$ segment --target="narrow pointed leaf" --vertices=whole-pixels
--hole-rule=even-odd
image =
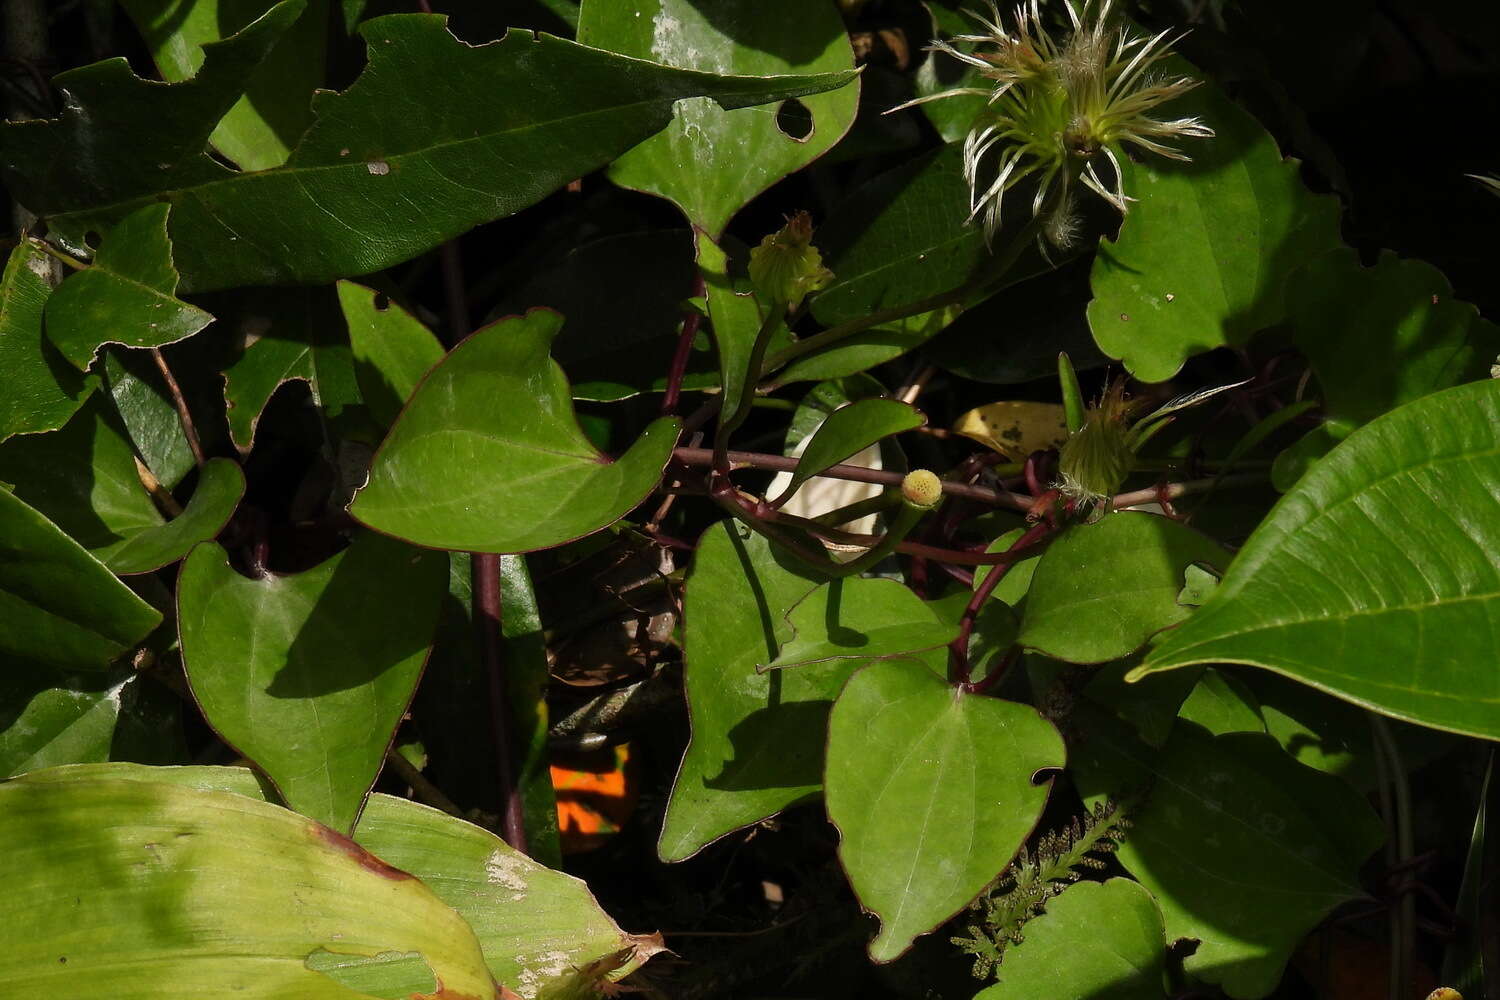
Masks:
[[[46,311],[47,336],[69,362],[86,370],[101,344],[118,343],[133,347],[156,347],[182,340],[209,325],[213,316],[174,297],[179,279],[173,266],[171,244],[167,234],[169,205],[149,205],[123,218],[111,228],[98,249],[91,266],[67,279],[48,300]]]
[[[756,667],[773,659],[792,631],[785,614],[819,584],[799,567],[781,563],[766,539],[728,520],[709,528],[699,542],[686,586],[684,638],[686,665],[684,682],[692,733],[668,803],[658,848],[663,861],[682,861],[719,837],[815,796],[821,788],[827,711],[857,661],[836,660],[787,671],[758,673]]]
[[[1207,662],[1243,663],[1267,668],[1383,713],[1434,727],[1488,738],[1500,738],[1500,702],[1490,681],[1494,647],[1492,625],[1500,611],[1500,528],[1496,515],[1500,486],[1500,382],[1488,380],[1423,397],[1361,427],[1306,474],[1256,529],[1207,603],[1147,657],[1137,674]]]
[[[942,621],[929,605],[898,581],[852,577],[830,581],[799,601],[787,616],[792,636],[782,645],[778,657],[764,665],[764,669],[777,669],[837,659],[888,657],[941,647],[957,637],[957,625]]]
[[[178,585],[179,630],[188,681],[205,716],[224,739],[261,767],[293,808],[345,833],[352,828],[410,699],[430,647],[446,578],[446,556],[414,549],[368,532],[339,554],[303,574],[254,580],[239,575],[229,566],[224,550],[211,542],[198,547],[184,563]]]
[[[0,539],[4,539],[5,558],[0,559],[0,659],[11,657],[70,669],[101,669],[148,635],[160,623],[162,615],[127,588],[104,565],[40,513],[7,490],[0,490]]]
[[[218,458],[206,462],[186,508],[169,522],[162,516],[141,483],[131,445],[105,397],[96,395],[63,429],[48,434],[24,436],[0,445],[0,479],[16,482],[15,495],[39,510],[118,575],[151,572],[184,557],[194,545],[218,535],[232,515],[245,490],[245,478],[237,462]]]
[[[792,133],[781,128],[784,106],[726,110],[704,97],[679,102],[670,125],[621,157],[610,167],[610,178],[622,186],[663,196],[680,206],[694,226],[717,238],[738,209],[774,183],[814,161],[841,139],[853,122],[859,99],[859,84],[808,97],[801,102],[804,116]],[[842,18],[832,7],[792,0],[719,0],[710,12],[691,0],[588,0],[581,5],[577,28],[578,42],[671,66],[722,74],[755,75],[847,71],[854,65],[853,55]]]
[[[222,996],[356,1000],[363,996],[315,968],[323,952],[347,958],[416,954],[429,969],[421,1000],[458,996],[494,999],[498,994],[472,929],[418,879],[386,863],[337,833],[282,808],[236,794],[141,781],[89,777],[22,778],[0,785],[0,833],[8,847],[0,868],[7,887],[0,913],[8,926],[26,926],[0,957],[0,991],[7,995],[108,996],[125,1000]]]
[[[721,405],[722,412],[733,413],[738,407],[747,380],[751,352],[763,321],[759,304],[749,286],[739,288],[729,272],[729,261],[724,251],[700,230],[694,234],[699,270],[703,279],[709,319],[718,361],[723,397]]]
[[[564,319],[559,314],[538,310],[489,325],[459,344],[424,380],[377,453],[367,481],[349,511],[373,529],[426,546],[467,551],[514,553],[550,547],[605,527],[631,511],[656,486],[677,439],[678,420],[655,420],[625,454],[611,462],[594,448],[577,424],[565,375],[547,352]]]
[[[1064,766],[1064,745],[1056,729],[1030,706],[959,692],[922,663],[904,658],[873,662],[853,675],[830,712],[826,796],[829,818],[841,830],[839,857],[861,904],[880,919],[880,932],[868,948],[875,961],[892,961],[908,949],[916,936],[929,932],[968,903],[1005,868],[1031,832],[1047,800],[1051,782],[1035,783],[1038,771]]]
[[[432,332],[397,304],[389,301],[380,306],[381,293],[349,281],[340,281],[337,285],[339,301],[349,331],[354,367],[362,396],[374,419],[384,427],[391,424],[426,372],[444,357],[444,349]]]
[[[1126,656],[1142,646],[1155,633],[1186,618],[1192,610],[1177,603],[1187,566],[1200,562],[1221,570],[1228,562],[1228,554],[1212,540],[1174,520],[1153,514],[1127,511],[1107,516],[1096,524],[1075,526],[1049,545],[1038,560],[1028,593],[1019,639],[1022,644],[1062,660],[1079,663],[1100,663]]]
[[[60,428],[93,390],[93,384],[72,368],[43,333],[44,307],[53,290],[50,281],[52,264],[46,254],[24,241],[10,252],[0,284],[0,442],[17,433],[35,433]]]
[[[196,291],[255,284],[316,283],[371,272],[404,261],[479,224],[517,212],[579,176],[600,167],[669,123],[675,100],[707,96],[733,109],[834,89],[850,81],[853,71],[784,77],[733,77],[672,68],[517,29],[495,42],[472,47],[454,38],[439,15],[395,14],[366,21],[358,28],[369,47],[369,64],[348,91],[317,95],[314,122],[281,168],[240,174],[210,159],[202,145],[216,120],[183,122],[162,113],[180,99],[176,92],[222,76],[219,65],[248,61],[248,52],[285,27],[301,8],[282,4],[233,38],[207,48],[204,66],[193,80],[165,87],[132,76],[122,60],[80,68],[59,79],[70,100],[61,119],[0,126],[0,164],[22,203],[47,218],[52,236],[79,250],[88,230],[99,230],[148,201],[164,200],[173,206],[171,233],[185,287]],[[79,147],[112,149],[108,164],[66,154]],[[176,146],[159,154],[156,141],[164,121],[172,124]],[[504,95],[504,99],[453,101],[453,93]],[[66,155],[66,169],[52,169]]]
[[[832,412],[813,434],[803,450],[787,490],[793,491],[810,478],[887,437],[922,426],[926,421],[925,416],[908,404],[890,398],[871,398],[852,402]]]

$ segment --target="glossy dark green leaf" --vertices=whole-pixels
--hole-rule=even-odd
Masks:
[[[1353,427],[1429,393],[1487,376],[1500,350],[1500,329],[1480,318],[1474,306],[1454,299],[1451,285],[1439,270],[1419,260],[1402,260],[1384,251],[1373,268],[1362,267],[1354,250],[1344,249],[1314,259],[1292,275],[1287,288],[1287,307],[1295,342],[1312,365],[1323,393],[1325,417]],[[1380,360],[1369,364],[1355,363],[1361,357]]]
[[[1310,468],[1349,434],[1353,427],[1343,423],[1325,422],[1309,431],[1288,447],[1279,453],[1273,462],[1271,473],[1271,481],[1274,488],[1283,493],[1288,492]]]
[[[361,395],[373,418],[385,427],[391,424],[426,372],[443,358],[445,351],[431,331],[398,305],[373,290],[349,281],[340,281],[337,285],[339,300],[348,327],[354,367]]]
[[[99,772],[87,767],[46,771],[0,785],[0,833],[8,847],[0,868],[8,888],[0,908],[8,925],[26,927],[0,959],[0,992],[14,996],[54,993],[65,996],[107,995],[127,1000],[180,996],[357,1000],[363,996],[318,969],[317,954],[330,953],[347,958],[413,954],[423,959],[429,974],[424,991],[406,995],[434,1000],[441,996],[499,997],[478,941],[464,919],[417,879],[382,861],[350,840],[284,809],[241,795],[154,782],[93,777]]]
[[[174,489],[195,466],[195,458],[185,436],[179,415],[153,360],[143,352],[134,353],[122,348],[104,350],[104,363],[100,374],[102,387],[110,396],[131,444],[158,481]]]
[[[1051,781],[1035,783],[1039,771],[1063,766],[1065,749],[1057,730],[1030,706],[979,695],[962,694],[921,663],[906,658],[873,662],[851,677],[829,716],[826,796],[829,818],[840,830],[839,858],[862,905],[880,919],[880,931],[868,948],[874,961],[891,961],[906,951],[916,936],[927,933],[966,905],[1009,863],[1033,828],[1047,800]]]
[[[0,489],[0,539],[4,539],[5,558],[0,560],[0,657],[75,669],[101,669],[146,637],[160,623],[162,615],[127,588],[99,561],[45,517],[9,491]]]
[[[722,412],[732,413],[738,408],[747,379],[751,353],[764,319],[758,302],[746,281],[737,284],[731,276],[727,254],[702,232],[695,234],[698,267],[703,280],[709,319],[718,360],[719,384],[723,387]],[[782,335],[781,345],[789,339]]]
[[[908,404],[890,398],[869,398],[853,402],[832,412],[813,434],[802,452],[788,488],[789,492],[794,491],[811,477],[847,459],[884,438],[922,426],[926,421],[925,416]]]
[[[1071,527],[1042,553],[1029,588],[1019,642],[1055,658],[1076,663],[1101,663],[1131,654],[1157,632],[1186,618],[1191,610],[1177,603],[1187,565],[1201,562],[1221,570],[1228,562],[1228,554],[1210,539],[1172,519],[1148,513],[1127,511],[1109,515],[1095,524]]]
[[[204,714],[221,736],[265,771],[291,807],[343,832],[350,830],[381,767],[395,729],[407,707],[430,648],[446,578],[446,558],[366,532],[347,549],[312,569],[295,575],[248,579],[232,570],[221,547],[210,542],[197,548],[184,563],[178,585],[179,630],[188,680]]]
[[[15,482],[15,495],[42,513],[115,573],[124,575],[151,572],[184,557],[193,546],[218,534],[231,517],[245,489],[245,477],[236,462],[217,458],[206,463],[186,508],[168,523],[142,485],[131,446],[105,396],[96,396],[60,431],[16,438],[0,446],[0,480]]]
[[[310,121],[313,90],[323,85],[324,55],[330,18],[329,0],[311,0],[244,84],[244,95],[225,113],[209,138],[214,148],[245,170],[263,170],[282,164]],[[195,76],[204,61],[203,46],[234,34],[274,5],[268,0],[246,3],[223,0],[183,3],[178,0],[125,0],[122,4],[142,35],[164,80],[177,83]]]
[[[172,204],[171,234],[185,289],[201,290],[257,284],[315,283],[374,271],[408,259],[483,222],[511,214],[615,157],[668,124],[676,99],[709,96],[728,108],[743,107],[834,89],[849,82],[852,72],[786,77],[727,77],[666,67],[519,30],[485,46],[467,46],[449,33],[441,15],[397,14],[365,21],[359,29],[369,48],[369,65],[348,91],[317,95],[314,122],[281,168],[238,173],[209,158],[202,144],[224,110],[239,97],[246,75],[301,7],[282,3],[232,38],[205,48],[204,66],[193,80],[167,87],[134,78],[122,60],[81,68],[58,79],[71,98],[63,119],[0,126],[0,162],[21,203],[46,217],[51,235],[76,251],[88,230],[99,230],[149,200]],[[77,148],[109,149],[108,160],[75,157]],[[505,95],[503,100],[450,100],[456,93]],[[164,122],[171,125],[171,141],[159,137]],[[222,99],[206,108],[208,92]]]
[[[839,141],[852,123],[859,101],[858,83],[800,101],[803,119],[782,129],[786,106],[726,110],[705,97],[680,101],[668,126],[619,158],[610,168],[611,179],[625,187],[660,195],[679,205],[693,225],[716,239],[736,212],[773,183],[811,163]],[[577,27],[578,42],[665,65],[720,74],[759,75],[848,71],[853,65],[853,55],[842,19],[833,7],[794,0],[718,0],[709,7],[691,0],[587,0],[581,5]]]
[[[153,683],[128,666],[109,673],[70,674],[9,661],[0,672],[0,777],[9,777],[51,766],[116,759],[162,759],[174,751],[181,738],[171,731],[177,701],[166,702],[146,689]],[[146,725],[160,727],[159,739],[143,729]]]
[[[94,388],[69,365],[43,333],[44,306],[52,293],[51,276],[53,264],[47,255],[24,241],[10,252],[0,284],[0,442],[14,434],[48,431],[62,426]]]
[[[494,979],[528,1000],[574,1000],[593,995],[597,977],[617,978],[654,952],[653,936],[626,935],[598,906],[584,882],[521,855],[487,830],[405,799],[374,793],[355,832],[356,842],[381,860],[420,879],[440,900],[457,910],[474,931]],[[28,781],[67,781],[92,778],[171,783],[265,800],[267,792],[248,769],[231,767],[145,768],[127,765],[104,765],[56,769],[31,775]]]
[[[792,631],[775,659],[763,665],[765,669],[779,669],[838,659],[889,657],[944,646],[958,635],[956,624],[941,620],[931,608],[903,584],[894,580],[851,577],[834,580],[816,589],[796,604],[786,617]]]
[[[1192,143],[1190,164],[1155,157],[1139,165],[1124,159],[1126,192],[1134,199],[1116,243],[1102,243],[1094,263],[1089,321],[1100,348],[1144,382],[1162,381],[1174,375],[1189,357],[1219,346],[1245,344],[1255,332],[1285,319],[1285,280],[1299,265],[1340,245],[1337,201],[1331,196],[1314,196],[1301,184],[1296,161],[1284,160],[1269,133],[1211,84],[1206,83],[1170,104],[1172,116],[1199,116],[1215,130],[1217,137]]]
[[[819,584],[798,566],[780,560],[765,538],[730,520],[710,527],[700,539],[686,586],[684,637],[686,664],[684,684],[693,732],[668,803],[658,848],[662,860],[683,861],[717,838],[815,796],[822,786],[826,716],[837,692],[859,661],[836,660],[785,671],[757,672],[757,665],[773,660],[792,631],[785,615]]]
[[[981,76],[979,68],[962,62],[934,48],[925,58],[913,77],[917,96],[922,97],[961,88],[991,89],[992,83]],[[919,105],[920,109],[946,143],[955,143],[965,138],[973,122],[986,109],[987,99],[982,93],[949,97]],[[924,6],[932,21],[933,37],[948,39],[955,35],[973,34],[979,27],[976,21],[958,9],[949,8],[940,2],[925,2]],[[973,52],[973,43],[961,42],[955,46],[962,52]]]
[[[1126,675],[1140,663],[1141,655],[1137,654],[1097,667],[1083,690],[1088,699],[1129,724],[1143,742],[1157,748],[1165,743],[1177,719],[1182,705],[1194,689],[1203,669],[1177,671],[1145,678],[1132,683],[1125,680]],[[1055,667],[1057,661],[1043,661]],[[1039,658],[1028,657],[1029,664]]]
[[[1164,916],[1168,941],[1191,937],[1200,943],[1183,961],[1189,974],[1219,986],[1237,1000],[1266,996],[1280,981],[1285,964],[1303,937],[1335,907],[1366,896],[1358,878],[1360,866],[1383,841],[1382,825],[1362,795],[1345,782],[1298,764],[1267,734],[1237,733],[1214,737],[1191,723],[1178,723],[1164,749],[1154,752],[1127,734],[1093,719],[1079,719],[1089,734],[1070,760],[1078,787],[1086,799],[1147,794],[1117,855],[1157,900]]]
[[[1165,994],[1166,946],[1162,915],[1151,895],[1138,883],[1114,877],[1102,883],[1082,881],[1046,904],[1045,912],[1024,924],[1024,940],[1006,948],[1003,964],[995,971],[1000,982],[979,993],[975,1000],[1040,1000],[1162,1000]]]
[[[1234,676],[1220,669],[1209,668],[1204,671],[1180,707],[1179,717],[1199,726],[1216,736],[1236,732],[1268,732],[1258,701],[1253,692]]]
[[[1205,662],[1242,663],[1264,667],[1397,718],[1487,738],[1500,738],[1499,701],[1489,680],[1494,642],[1489,625],[1500,606],[1500,527],[1495,516],[1500,488],[1500,381],[1488,380],[1423,397],[1362,427],[1308,472],[1256,529],[1207,604],[1152,652],[1138,670],[1140,674]]]
[[[524,552],[553,546],[612,524],[641,502],[657,484],[677,438],[679,422],[674,419],[655,420],[626,453],[612,462],[598,453],[577,425],[565,374],[548,355],[548,347],[565,320],[555,312],[537,310],[487,326],[458,345],[425,379],[377,453],[367,481],[349,511],[372,528],[425,546],[478,552]]]
[[[175,297],[178,281],[167,231],[169,205],[162,204],[145,206],[118,221],[103,239],[90,267],[69,277],[46,302],[46,335],[64,357],[81,370],[89,366],[102,343],[117,343],[132,347],[156,347],[182,340],[207,326],[214,319],[210,314]]]

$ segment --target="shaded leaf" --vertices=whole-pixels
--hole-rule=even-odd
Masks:
[[[372,528],[426,546],[478,552],[524,552],[556,545],[612,524],[642,501],[657,484],[677,439],[678,420],[655,420],[627,452],[612,462],[597,452],[577,424],[565,375],[546,353],[564,318],[550,311],[536,310],[486,326],[453,349],[422,383],[377,453],[367,483],[355,498],[349,512]]]
[[[1378,711],[1438,728],[1490,738],[1500,737],[1495,694],[1488,680],[1492,643],[1490,624],[1500,604],[1496,499],[1500,494],[1500,468],[1494,458],[1500,442],[1500,382],[1489,380],[1426,396],[1361,427],[1302,478],[1253,533],[1209,601],[1147,657],[1137,674],[1206,662],[1244,663],[1270,669]]]
[[[212,542],[198,547],[184,563],[178,586],[178,616],[187,679],[205,716],[222,737],[261,768],[293,808],[345,833],[351,829],[380,769],[398,722],[407,708],[431,644],[444,585],[446,558],[442,554],[420,551],[367,532],[344,551],[312,569],[296,575],[255,580],[240,576],[230,567],[223,549]]]
[[[858,83],[772,107],[725,110],[706,97],[678,101],[666,128],[623,154],[610,168],[610,178],[624,187],[659,195],[679,205],[695,227],[716,239],[739,209],[778,180],[806,166],[836,144],[852,124],[859,101]],[[809,5],[799,0],[720,0],[707,7],[692,0],[586,0],[579,9],[577,41],[669,66],[721,74],[756,75],[848,71],[854,62],[845,26],[837,11],[827,5]],[[788,104],[798,105],[810,121],[799,122],[793,134],[780,127]]]
[[[1095,524],[1075,525],[1050,544],[1039,560],[1029,589],[1019,639],[1022,644],[1062,660],[1080,663],[1100,663],[1126,656],[1142,646],[1155,633],[1186,618],[1191,611],[1177,603],[1187,565],[1202,563],[1222,569],[1229,555],[1212,540],[1170,518],[1141,512],[1126,511],[1109,515]]]
[[[1214,735],[1238,732],[1268,732],[1258,701],[1252,691],[1231,674],[1219,669],[1206,668],[1179,709],[1180,718],[1197,725]]]
[[[393,952],[420,955],[430,971],[425,990],[413,997],[498,996],[476,939],[466,922],[420,882],[337,834],[292,812],[240,795],[141,781],[98,778],[85,767],[0,784],[0,835],[9,847],[0,868],[8,888],[2,908],[11,926],[24,919],[27,929],[0,958],[0,990],[15,996],[54,992],[78,996],[104,994],[125,1000],[181,996],[356,998],[361,996],[312,968],[308,960],[316,953],[373,957]]]
[[[842,691],[829,717],[826,795],[829,819],[841,830],[840,859],[861,904],[880,918],[880,932],[868,948],[872,959],[887,962],[907,951],[916,936],[929,932],[968,903],[1009,863],[1035,825],[1049,794],[1050,781],[1035,784],[1036,772],[1064,765],[1064,747],[1057,730],[1030,706],[959,692],[917,660],[896,659],[873,662],[856,673]]]
[[[1287,278],[1300,264],[1340,245],[1337,201],[1331,196],[1314,196],[1301,184],[1296,161],[1283,160],[1270,134],[1213,85],[1205,83],[1171,104],[1174,116],[1197,116],[1214,128],[1217,137],[1195,146],[1190,164],[1158,158],[1139,164],[1124,160],[1125,188],[1138,202],[1132,205],[1115,244],[1102,243],[1094,263],[1089,321],[1100,348],[1142,381],[1155,382],[1171,378],[1189,357],[1217,347],[1243,345],[1256,332],[1285,319],[1284,289]]]
[[[0,539],[4,539],[4,559],[0,559],[0,659],[10,658],[73,669],[101,669],[146,637],[163,617],[126,587],[100,562],[44,516],[7,490],[0,489]]]
[[[245,478],[237,462],[215,458],[205,464],[193,493],[184,510],[169,522],[165,520],[142,485],[134,455],[118,419],[102,395],[94,397],[61,431],[17,438],[0,446],[0,480],[15,481],[15,495],[37,509],[118,575],[151,572],[184,557],[193,546],[218,534],[229,520],[245,490]]]
[[[44,306],[52,293],[50,257],[25,241],[10,252],[0,284],[0,442],[15,434],[48,431],[62,426],[95,388],[70,366],[43,333]]]
[[[719,384],[722,388],[721,412],[732,413],[738,408],[747,379],[751,352],[764,319],[758,302],[747,281],[737,283],[731,276],[727,254],[700,231],[694,234],[699,272],[703,280],[709,319],[718,360]],[[778,330],[772,349],[789,343],[789,335]]]
[[[840,687],[859,662],[839,660],[786,671],[757,672],[756,665],[773,660],[792,631],[786,613],[819,584],[802,570],[780,560],[765,538],[731,520],[709,527],[698,544],[687,582],[684,610],[685,687],[692,734],[671,793],[658,846],[659,857],[669,862],[686,859],[715,839],[816,795],[822,786],[826,715]]]
[[[0,778],[58,765],[124,759],[150,763],[174,760],[182,741],[178,726],[178,700],[161,689],[150,690],[151,683],[129,666],[104,674],[64,674],[47,668],[7,662],[0,679]]]
[[[1500,971],[1500,904],[1497,871],[1500,867],[1500,852],[1497,848],[1497,822],[1500,818],[1500,797],[1495,788],[1495,754],[1491,749],[1485,769],[1455,909],[1457,937],[1446,948],[1442,966],[1442,980],[1465,995],[1484,995],[1486,984],[1493,982]]]
[[[898,580],[851,578],[836,579],[814,590],[795,605],[786,617],[792,631],[776,658],[764,664],[764,669],[777,669],[836,659],[886,657],[944,646],[957,636],[957,625],[940,620],[933,610]]]
[[[1046,911],[1026,923],[1024,941],[1006,948],[1003,964],[995,971],[1000,982],[979,993],[975,1000],[1102,1000],[1161,1000],[1164,996],[1166,942],[1162,915],[1150,893],[1136,883],[1124,878],[1112,878],[1102,883],[1080,882],[1046,904]]]
[[[917,96],[924,97],[958,88],[972,88],[990,89],[992,83],[981,76],[978,68],[964,63],[939,50],[931,49],[913,77]],[[945,142],[954,143],[965,138],[971,125],[987,106],[987,99],[983,94],[957,96],[928,102],[919,107]],[[954,35],[973,34],[978,26],[975,20],[938,2],[923,2],[932,23],[933,38],[951,39]],[[955,46],[963,53],[973,52],[973,43],[960,42]]]
[[[1295,342],[1311,363],[1323,392],[1325,417],[1351,428],[1429,393],[1487,376],[1500,348],[1500,329],[1480,318],[1474,306],[1454,299],[1451,286],[1442,273],[1423,261],[1400,259],[1386,250],[1372,268],[1361,267],[1356,250],[1342,249],[1312,260],[1292,275],[1287,287],[1287,305]],[[1373,364],[1353,363],[1356,358],[1379,359]]]
[[[229,40],[205,47],[204,66],[193,80],[165,87],[133,77],[122,59],[84,67],[58,77],[69,99],[62,119],[0,126],[0,162],[21,203],[46,217],[51,235],[76,251],[90,229],[100,229],[149,200],[172,204],[171,234],[185,289],[202,290],[257,284],[315,283],[374,271],[404,261],[483,222],[512,214],[615,157],[668,124],[675,99],[707,95],[729,107],[743,107],[840,87],[852,73],[770,78],[722,76],[668,68],[518,29],[487,45],[469,46],[452,37],[439,15],[396,14],[365,21],[358,28],[370,48],[368,65],[348,91],[317,95],[315,120],[281,168],[240,174],[212,160],[202,148],[208,132],[243,89],[245,76],[301,8],[284,2]],[[108,148],[109,163],[71,155],[76,148]],[[452,101],[455,92],[505,94],[505,100]]]
[[[396,303],[384,299],[381,293],[349,281],[339,281],[337,285],[338,297],[349,332],[353,363],[361,395],[374,419],[384,426],[390,425],[427,371],[443,358],[445,351],[433,333]]]
[[[926,424],[926,417],[910,405],[891,398],[874,397],[854,401],[833,411],[812,434],[802,451],[796,468],[786,489],[788,493],[797,489],[811,477],[846,460],[883,439]]]
[[[1079,721],[1088,727],[1088,740],[1076,749],[1072,761],[1076,783],[1087,801],[1150,791],[1118,853],[1119,860],[1155,897],[1163,913],[1168,940],[1195,938],[1199,947],[1183,961],[1188,974],[1218,985],[1238,1000],[1265,996],[1279,983],[1284,966],[1300,940],[1336,906],[1366,896],[1357,876],[1361,865],[1383,840],[1383,828],[1363,796],[1343,781],[1295,763],[1267,734],[1236,733],[1215,737],[1190,723],[1178,723],[1162,751],[1151,751],[1126,733],[1092,719]]]
[[[329,18],[329,0],[311,0],[243,84],[244,95],[224,114],[209,138],[214,148],[245,170],[263,170],[280,165],[312,119],[312,92],[323,83],[323,64]],[[164,80],[177,82],[192,78],[204,63],[203,45],[231,36],[274,5],[267,0],[247,4],[225,0],[184,3],[179,0],[123,0],[123,6],[141,33]]]

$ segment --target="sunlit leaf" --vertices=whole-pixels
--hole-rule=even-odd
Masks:
[[[958,635],[956,625],[941,621],[929,606],[898,581],[852,577],[834,580],[816,589],[796,604],[786,617],[792,631],[776,659],[765,664],[765,669],[777,669],[839,659],[886,657],[944,646]]]
[[[0,442],[16,433],[32,433],[60,428],[93,390],[93,384],[72,368],[43,333],[44,306],[52,292],[50,276],[53,265],[47,255],[24,241],[10,252],[0,284]]]
[[[443,358],[445,351],[432,332],[398,305],[387,300],[383,306],[381,293],[348,281],[339,281],[337,287],[340,305],[348,327],[354,367],[362,396],[374,419],[388,427],[427,371]]]

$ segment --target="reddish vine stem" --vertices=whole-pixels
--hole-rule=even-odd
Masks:
[[[523,853],[528,853],[522,798],[511,746],[511,713],[502,648],[502,602],[500,572],[500,556],[487,553],[472,553],[473,617],[480,652],[487,669],[492,726],[501,796],[501,836],[510,846]]]
[[[702,314],[694,309],[685,312],[678,340],[668,373],[661,409],[662,415],[671,415],[677,411],[682,385],[693,344],[701,325]],[[695,277],[692,292],[694,298],[706,295],[706,288],[701,273]]]
[[[1045,518],[1032,526],[1003,553],[1004,561],[998,562],[975,591],[963,613],[958,636],[950,643],[950,666],[954,681],[964,690],[972,691],[977,689],[970,682],[971,667],[968,655],[969,642],[977,616],[1009,569],[1023,558],[1022,554],[1047,539],[1057,528]]]
[[[158,348],[151,348],[150,352],[172,398],[184,434],[197,466],[201,468],[206,460],[199,436],[185,398],[167,362]]]

